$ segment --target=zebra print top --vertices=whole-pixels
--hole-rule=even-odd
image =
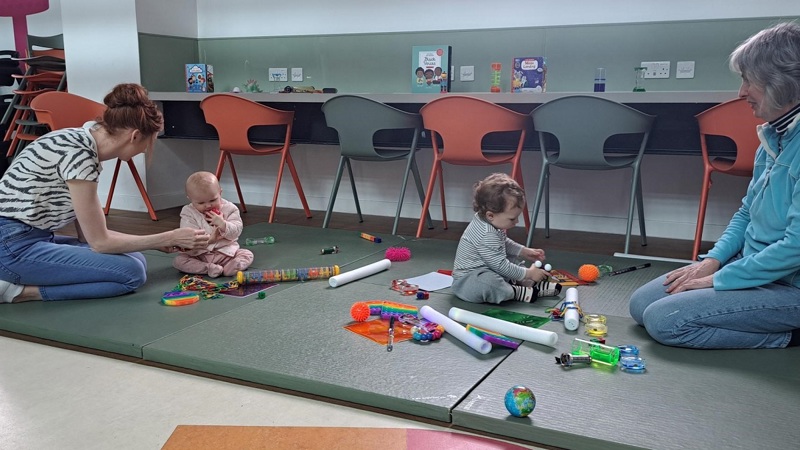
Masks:
[[[15,219],[39,229],[50,231],[55,231],[76,219],[67,183],[68,180],[83,180],[97,182],[102,168],[98,155],[96,143],[89,130],[96,122],[88,122],[81,128],[68,128],[49,133],[28,144],[14,159],[12,163],[0,180],[0,216]]]
[[[496,228],[484,220],[476,213],[461,236],[456,253],[454,263],[453,278],[458,279],[464,276],[470,271],[483,268],[488,268],[507,280],[523,280],[527,269],[512,262],[509,257],[517,258],[524,247],[520,244],[507,237],[506,232]]]

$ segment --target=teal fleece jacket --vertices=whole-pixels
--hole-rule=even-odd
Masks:
[[[729,290],[751,288],[777,281],[800,287],[800,125],[800,114],[794,118],[783,136],[779,136],[769,124],[760,125],[757,130],[761,143],[755,157],[754,173],[740,207],[715,245],[703,258],[715,258],[723,264],[713,277],[714,290]]]

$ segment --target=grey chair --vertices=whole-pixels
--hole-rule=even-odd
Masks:
[[[345,166],[349,175],[359,222],[364,222],[359,202],[354,178],[350,161],[362,161],[379,162],[407,160],[400,192],[392,232],[396,234],[409,176],[409,172],[413,175],[421,203],[424,201],[425,195],[415,158],[420,135],[423,128],[421,115],[403,111],[374,100],[354,95],[339,95],[328,100],[322,106],[327,125],[338,132],[341,154],[335,179],[322,227],[328,227]],[[378,145],[374,142],[376,133],[382,130],[404,130],[408,135],[401,137],[410,137],[410,145],[402,147],[389,147]],[[428,224],[432,229],[432,222],[428,214]]]
[[[613,170],[632,167],[632,176],[625,244],[625,254],[629,251],[634,205],[638,205],[638,215],[642,246],[646,245],[646,236],[642,195],[640,166],[655,117],[616,102],[595,96],[576,95],[558,98],[541,105],[531,112],[534,128],[538,133],[542,158],[542,166],[531,223],[526,245],[530,247],[541,202],[543,195],[545,202],[545,235],[549,238],[549,179],[551,166],[577,170]],[[631,135],[639,150],[634,154],[608,152],[607,139],[618,135]],[[548,145],[547,133],[553,135],[558,142],[557,150]]]

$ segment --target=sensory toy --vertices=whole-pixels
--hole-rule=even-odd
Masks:
[[[599,278],[600,274],[599,268],[595,265],[591,264],[585,264],[579,267],[578,276],[581,280],[589,282],[594,282]]]
[[[393,262],[407,261],[411,258],[411,254],[410,250],[406,247],[389,247],[385,253],[385,258]]]
[[[237,273],[236,281],[241,284],[264,283],[286,281],[304,281],[308,280],[329,278],[340,273],[340,269],[338,265],[330,266],[304,268],[284,269],[272,269],[248,271],[241,271]]]
[[[162,296],[161,303],[167,306],[183,306],[192,304],[197,302],[200,300],[200,296],[197,292],[177,291],[170,291],[172,292],[167,292]]]
[[[536,398],[532,390],[527,387],[521,385],[517,385],[508,389],[505,395],[504,401],[506,409],[514,416],[522,418],[527,417],[534,409],[536,405]]]
[[[382,318],[388,318],[392,316],[398,317],[404,315],[418,316],[418,310],[415,306],[383,300],[372,300],[368,301],[354,303],[351,307],[351,317],[356,321],[361,322],[365,321],[372,315],[378,315]]]
[[[175,289],[177,291],[198,291],[203,299],[208,299],[221,298],[222,296],[221,291],[238,288],[239,283],[236,281],[231,281],[223,283],[216,283],[206,280],[199,276],[193,275],[186,275],[181,278],[178,285]]]

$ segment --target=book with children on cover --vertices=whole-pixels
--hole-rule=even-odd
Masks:
[[[527,92],[534,93],[546,92],[546,66],[544,57],[515,57],[512,62],[512,68],[511,72],[512,76],[511,92],[516,93],[523,93]]]
[[[449,70],[452,63],[451,56],[451,47],[444,45],[430,45],[426,46],[412,46],[411,89],[411,93],[438,93],[450,91],[450,81]]]

